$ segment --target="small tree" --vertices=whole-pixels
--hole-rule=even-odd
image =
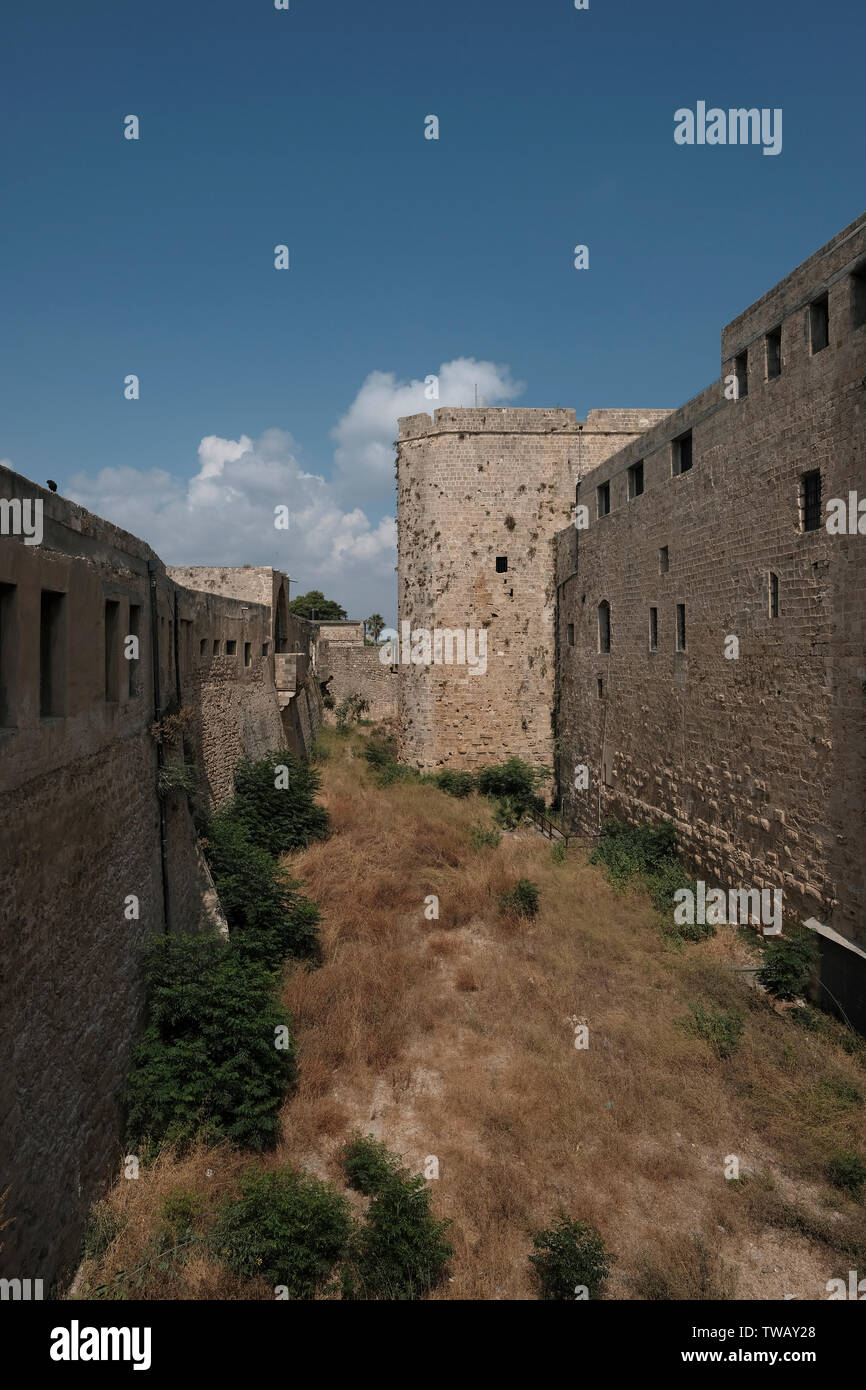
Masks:
[[[368,634],[372,639],[374,643],[378,643],[379,637],[385,626],[385,621],[380,614],[375,613],[365,620],[366,629]]]

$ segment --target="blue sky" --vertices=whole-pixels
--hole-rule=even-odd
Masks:
[[[443,369],[440,403],[471,403],[474,380],[490,404],[598,406],[678,406],[719,374],[719,329],[863,210],[863,59],[866,17],[861,0],[736,0],[719,7],[688,0],[594,0],[581,12],[568,0],[437,0],[293,0],[285,13],[268,0],[49,2],[5,6],[0,79],[3,178],[0,457],[147,538],[167,563],[274,563],[363,616],[375,609],[395,619],[392,450],[397,414],[424,408],[422,379]],[[673,142],[674,111],[697,103],[783,109],[783,152],[770,158],[754,147],[679,147]],[[134,112],[142,124],[138,142],[123,139],[123,118]],[[273,530],[275,504],[291,507],[290,531]],[[273,269],[275,244],[290,246],[291,270]],[[590,270],[573,269],[574,244],[590,246]],[[126,374],[140,376],[141,399],[124,400]],[[439,116],[440,140],[424,140],[424,117]]]

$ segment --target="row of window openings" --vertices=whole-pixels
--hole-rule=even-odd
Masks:
[[[208,655],[208,649],[211,648],[211,656],[216,657],[221,655],[221,639],[216,639],[200,639],[200,657],[205,660]],[[225,646],[225,656],[233,656],[237,654],[237,641],[233,639],[226,639]],[[244,642],[244,666],[249,667],[252,663],[252,646],[251,642]],[[263,642],[261,650],[262,657],[267,657],[269,650],[269,642]]]
[[[611,649],[610,605],[606,600],[599,603],[597,616],[598,628],[598,652],[609,653]],[[779,581],[776,573],[770,572],[768,576],[768,616],[774,619],[779,617]],[[677,603],[676,608],[676,651],[686,651],[686,612],[684,603]],[[658,651],[658,607],[649,606],[649,651]],[[574,624],[570,622],[567,626],[567,639],[570,646],[574,646]]]
[[[810,355],[815,355],[829,346],[829,297],[826,293],[812,302],[808,308],[809,342]],[[866,324],[866,264],[862,264],[852,275],[853,288],[852,305],[852,328],[856,329]],[[771,380],[780,377],[782,368],[781,347],[781,325],[765,335],[764,346],[766,379]],[[748,351],[744,351],[735,357],[735,372],[739,399],[748,394]]]
[[[39,673],[39,706],[41,718],[62,717],[65,712],[65,593],[42,589],[40,604]],[[14,727],[17,635],[17,617],[15,603],[16,586],[3,582],[0,586],[0,727]],[[141,606],[129,605],[129,629],[121,641],[120,624],[120,601],[106,600],[104,616],[104,694],[107,702],[118,702],[120,697],[121,658],[126,656],[126,636],[141,641]],[[141,694],[140,659],[130,656],[126,658],[129,679],[128,692],[132,700]],[[252,643],[244,642],[244,665],[251,666]],[[226,655],[236,655],[238,642],[229,638],[226,642]],[[220,655],[220,641],[213,640],[213,656]],[[201,656],[206,655],[208,640],[202,639],[200,646]],[[262,655],[267,657],[269,644],[262,643]],[[169,623],[169,648],[173,637],[173,624]]]
[[[688,431],[673,441],[671,467],[672,475],[677,476],[689,471],[693,465],[693,440],[691,431]],[[627,492],[629,502],[642,495],[645,487],[644,460],[640,460],[627,468]],[[609,514],[611,510],[610,480],[598,485],[596,490],[597,516],[600,518]]]
[[[822,520],[822,487],[820,469],[814,469],[803,473],[800,478],[798,491],[799,529],[803,531],[812,531],[820,529]],[[643,461],[628,468],[629,500],[642,494],[644,488]],[[597,508],[599,518],[610,512],[610,482],[605,482],[597,487]],[[659,569],[661,573],[668,572],[668,547],[661,547],[659,554]],[[688,439],[687,462],[683,463],[679,471],[686,471],[692,467],[691,434]]]

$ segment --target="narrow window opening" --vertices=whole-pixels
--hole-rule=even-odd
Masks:
[[[610,511],[610,484],[608,480],[597,487],[597,514],[599,518],[607,515]]]
[[[680,603],[676,605],[676,650],[681,652],[686,650],[686,624],[685,603]]]
[[[692,432],[688,431],[673,442],[673,473],[677,475],[687,472],[693,467],[693,447]]]
[[[643,494],[644,488],[644,463],[642,459],[628,468],[628,495],[630,501]]]
[[[65,655],[65,594],[44,589],[41,593],[40,628],[40,717],[45,718],[62,716],[64,707]]]
[[[821,477],[820,470],[811,470],[801,475],[799,500],[800,516],[800,528],[803,532],[818,530],[821,524]]]
[[[812,302],[809,308],[810,349],[813,355],[827,347],[829,342],[829,317],[828,296],[825,295]]]
[[[667,545],[659,548],[659,573],[667,573],[669,570],[669,549]]]
[[[141,606],[130,603],[129,610],[129,635],[136,639],[139,657],[128,657],[128,690],[129,698],[136,698],[141,694],[140,665],[141,618]]]
[[[851,323],[852,329],[856,329],[866,324],[866,261],[863,261],[853,272],[851,278]]]
[[[200,658],[205,658],[207,654],[207,647],[208,643],[206,638],[202,638],[200,641]]]
[[[603,653],[610,652],[611,647],[610,624],[610,604],[605,600],[598,605],[598,650]]]
[[[215,656],[219,656],[220,652],[220,640],[216,638],[213,642],[212,655]]]
[[[649,647],[650,651],[656,651],[658,647],[658,611],[656,607],[652,606],[649,610]]]
[[[748,395],[748,355],[746,351],[736,356],[735,361],[735,374],[737,386],[737,398],[740,399]]]
[[[230,656],[232,655],[236,655],[237,651],[237,643],[236,639],[227,639],[226,644],[226,655]]]
[[[779,582],[777,573],[769,572],[768,606],[769,616],[772,620],[779,617]]]
[[[117,702],[119,698],[119,662],[118,658],[119,602],[108,600],[105,604],[104,631],[104,697],[107,702]]]
[[[766,372],[768,380],[778,378],[781,374],[781,327],[766,334]]]
[[[266,642],[262,643],[262,656],[267,658],[269,650],[269,644],[266,640]]]
[[[574,645],[574,624],[570,622],[567,626],[567,639],[569,647]]]
[[[17,656],[17,627],[16,586],[8,583],[0,583],[0,727],[9,728],[15,727]]]
[[[245,641],[244,646],[244,666],[248,668],[251,664],[251,643]]]
[[[507,556],[496,556],[495,567],[497,573],[503,573],[507,572],[508,565]]]
[[[597,696],[599,699],[603,698],[604,691],[603,686],[603,678],[598,676],[597,681]]]

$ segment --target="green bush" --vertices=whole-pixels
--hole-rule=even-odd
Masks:
[[[827,1176],[830,1182],[839,1189],[847,1191],[853,1198],[860,1200],[866,1180],[866,1162],[860,1154],[850,1150],[841,1150],[836,1152],[828,1165]]]
[[[818,955],[817,939],[806,929],[796,927],[787,929],[785,935],[769,940],[764,956],[764,963],[757,973],[757,979],[770,994],[781,1000],[793,1000],[804,993]]]
[[[454,797],[462,799],[471,795],[475,789],[475,778],[468,772],[445,769],[435,775],[436,784],[441,790]]]
[[[161,797],[165,797],[172,793],[180,793],[191,799],[195,798],[197,787],[197,770],[195,764],[175,759],[165,762],[160,768],[158,774],[158,793]]]
[[[500,764],[487,766],[479,770],[476,779],[478,791],[489,798],[498,802],[495,813],[495,819],[504,829],[515,829],[530,811],[540,812],[545,810],[544,802],[537,794],[537,790],[547,779],[549,774],[545,768],[531,766],[517,757],[513,757]]]
[[[382,1143],[356,1132],[344,1146],[341,1153],[342,1162],[349,1185],[367,1196],[371,1196],[378,1191],[400,1171],[399,1159]]]
[[[540,1282],[542,1300],[572,1300],[578,1297],[578,1288],[586,1288],[588,1299],[598,1299],[614,1258],[606,1250],[602,1237],[594,1227],[587,1223],[560,1217],[553,1226],[533,1233],[533,1243],[536,1253],[529,1256]]]
[[[92,1204],[89,1210],[83,1244],[83,1252],[86,1258],[99,1259],[122,1229],[125,1223],[115,1210],[104,1200],[98,1200]]]
[[[353,1227],[350,1202],[327,1183],[285,1167],[274,1171],[250,1173],[240,1183],[240,1197],[223,1203],[209,1241],[213,1249],[235,1273],[244,1278],[260,1275],[272,1286],[286,1286],[289,1299],[310,1299],[320,1290],[347,1252]]]
[[[363,749],[363,755],[366,761],[374,768],[381,769],[397,762],[397,742],[395,737],[391,735],[379,735],[375,734],[366,739]]]
[[[475,848],[494,848],[499,845],[501,838],[500,832],[495,829],[488,829],[478,824],[473,824],[469,829],[469,838],[471,845]]]
[[[715,927],[710,924],[673,922],[676,890],[687,888],[694,892],[696,885],[687,875],[678,857],[676,828],[668,822],[638,826],[609,817],[602,824],[599,842],[589,856],[589,862],[603,866],[614,889],[622,892],[634,879],[648,891],[656,911],[664,918],[666,930],[671,937],[697,941],[715,935]]]
[[[285,875],[267,850],[253,844],[245,826],[230,812],[217,812],[208,823],[204,848],[235,947],[272,969],[277,969],[287,956],[318,962],[321,955],[318,928],[320,913],[316,906],[297,891],[297,884]]]
[[[382,1145],[358,1135],[344,1148],[344,1163],[349,1181],[371,1196],[364,1226],[357,1233],[352,1255],[343,1273],[343,1296],[347,1298],[405,1300],[420,1298],[444,1278],[453,1250],[444,1236],[450,1222],[438,1220],[432,1215],[430,1191],[421,1175],[414,1176],[399,1165],[399,1160]]]
[[[336,727],[339,733],[346,735],[349,731],[349,726],[360,721],[363,715],[367,713],[370,707],[369,702],[359,691],[345,697],[337,708],[336,717]]]
[[[516,882],[514,888],[500,897],[500,909],[503,913],[513,916],[532,918],[536,916],[539,908],[539,895],[537,885],[528,879],[521,879]]]
[[[690,1006],[690,1013],[686,1018],[677,1021],[679,1027],[686,1031],[707,1041],[720,1059],[726,1059],[732,1055],[738,1045],[743,1029],[744,1022],[743,1015],[736,1012],[727,1012],[710,1005],[696,1004]]]
[[[162,1141],[182,1144],[200,1135],[211,1141],[227,1138],[237,1145],[261,1150],[274,1146],[280,1132],[279,1109],[295,1077],[295,1051],[289,1015],[272,997],[273,977],[264,966],[245,958],[225,942],[209,936],[167,937],[152,940],[145,953],[145,971],[149,994],[149,1022],[135,1052],[125,1094],[131,1144],[145,1150]],[[276,1027],[288,1027],[289,1047],[276,1048]]]
[[[313,840],[326,838],[328,833],[328,812],[314,800],[320,786],[320,775],[316,769],[285,750],[274,750],[258,761],[243,759],[236,766],[234,775],[235,795],[225,813],[243,826],[252,842],[276,858],[284,853],[305,847]],[[287,786],[275,786],[279,767],[287,768]]]
[[[164,1220],[178,1240],[187,1239],[201,1220],[205,1207],[205,1202],[202,1194],[192,1189],[173,1188],[163,1201],[162,1215]]]

